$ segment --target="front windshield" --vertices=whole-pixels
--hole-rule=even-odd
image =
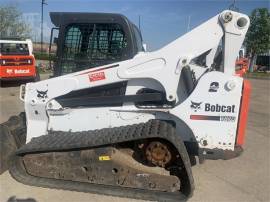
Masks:
[[[27,44],[17,43],[0,43],[0,54],[3,55],[29,55],[29,51],[28,46]]]

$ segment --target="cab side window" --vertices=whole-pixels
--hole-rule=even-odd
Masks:
[[[69,25],[66,29],[63,51],[61,59],[62,74],[65,74],[82,70],[103,65],[108,64],[122,60],[127,46],[127,40],[124,32],[120,25],[116,24],[111,24],[98,23],[94,24],[73,24]]]

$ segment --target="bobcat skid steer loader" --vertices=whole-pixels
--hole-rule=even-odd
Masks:
[[[190,156],[198,156],[200,160],[207,159],[228,159],[236,157],[241,153],[247,119],[250,89],[250,83],[235,75],[235,61],[242,44],[249,25],[249,18],[243,14],[226,10],[157,51],[153,52],[140,52],[130,59],[100,66],[21,86],[20,99],[24,101],[25,113],[11,119],[1,125],[1,136],[2,152],[7,157],[1,159],[1,166],[8,161],[10,174],[18,181],[29,185],[141,199],[163,201],[178,201],[192,196],[194,185],[191,168]]]

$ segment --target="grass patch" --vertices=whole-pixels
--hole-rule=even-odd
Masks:
[[[35,52],[33,53],[34,55],[36,60],[51,60],[49,59],[53,60],[57,57],[54,55],[50,55],[47,53]]]
[[[270,79],[270,73],[260,72],[247,72],[244,76],[244,77],[249,78],[260,78],[264,79],[265,78]]]
[[[53,72],[51,69],[45,69],[47,70],[42,69],[39,67],[37,67],[39,74],[49,74]]]

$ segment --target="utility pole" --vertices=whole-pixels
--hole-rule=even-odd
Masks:
[[[234,11],[239,12],[239,8],[236,7],[236,0],[233,0],[233,3],[229,6],[229,10],[230,10]]]
[[[141,19],[139,14],[139,29],[141,32]]]
[[[41,53],[43,50],[43,9],[44,5],[46,5],[48,4],[44,1],[46,0],[41,0]]]
[[[190,29],[190,25],[191,15],[189,15],[188,18],[187,31],[187,33]]]

